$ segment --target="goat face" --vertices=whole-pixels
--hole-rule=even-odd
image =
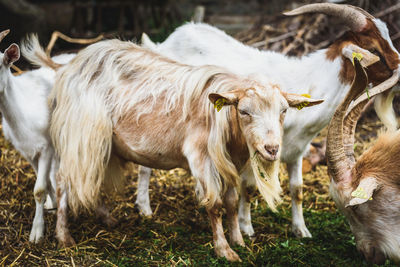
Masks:
[[[284,14],[289,15],[297,15],[309,13],[323,13],[327,15],[336,17],[343,21],[350,29],[345,35],[334,42],[327,50],[326,55],[328,60],[333,60],[340,56],[343,56],[343,65],[341,71],[341,77],[342,82],[350,83],[354,75],[354,70],[351,62],[354,52],[359,54],[363,57],[358,59],[363,67],[369,67],[367,73],[370,81],[375,85],[388,79],[393,73],[393,71],[399,69],[400,65],[399,53],[394,47],[390,39],[385,23],[369,14],[365,11],[354,6],[329,3],[317,3],[303,6]]]
[[[375,57],[380,59],[374,63],[375,60],[365,64],[365,65],[369,80],[374,86],[386,80],[392,76],[394,70],[398,69],[400,65],[399,53],[394,47],[388,33],[388,30],[386,24],[378,19],[367,19],[366,25],[361,32],[355,32],[351,31],[347,33],[339,43],[343,54],[345,54],[343,50],[352,45],[359,48],[361,53],[364,57]],[[354,78],[354,71],[350,60],[346,60],[342,69],[342,74],[343,78],[350,82],[353,76]],[[334,49],[336,45],[332,45],[330,49]],[[353,49],[350,50],[353,52],[358,52]]]
[[[368,177],[361,180],[356,189],[350,188],[345,188],[339,183],[331,182],[331,194],[337,205],[348,220],[351,230],[355,237],[357,249],[362,253],[367,261],[377,264],[383,264],[387,256],[398,263],[400,259],[400,188],[390,185],[380,183],[374,178]]]
[[[237,89],[229,92],[217,94],[210,94],[209,98],[213,104],[224,103],[221,105],[234,105],[235,109],[235,116],[237,119],[242,133],[251,153],[257,153],[266,161],[274,161],[280,158],[280,151],[281,139],[283,132],[283,123],[286,112],[289,107],[295,107],[299,108],[312,106],[323,102],[323,100],[315,100],[296,94],[288,94],[280,91],[279,87],[275,85],[271,85],[267,87],[256,85],[252,87],[244,89]]]

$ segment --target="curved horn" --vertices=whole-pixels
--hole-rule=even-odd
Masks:
[[[343,180],[350,175],[349,171],[353,165],[351,158],[346,155],[346,150],[344,146],[348,141],[344,139],[344,118],[348,107],[352,100],[362,92],[368,84],[368,80],[366,72],[362,67],[359,61],[356,59],[354,60],[356,73],[350,89],[343,101],[336,110],[331,122],[328,127],[327,145],[326,156],[327,154],[328,171],[335,181],[338,182]]]
[[[388,79],[376,86],[371,89],[368,90],[368,96],[367,94],[363,94],[359,96],[354,100],[348,108],[346,114],[347,115],[348,115],[350,111],[362,102],[368,99],[389,89],[393,87],[398,83],[400,76],[400,68],[393,71],[393,75]]]
[[[284,14],[290,16],[298,15],[308,13],[323,13],[330,16],[334,16],[340,18],[346,25],[350,27],[353,31],[358,32],[362,31],[367,24],[366,18],[374,19],[375,18],[362,9],[349,5],[344,5],[329,3],[316,3],[302,6],[289,12],[285,12]]]
[[[1,43],[2,39],[4,39],[4,37],[11,31],[8,29],[6,30],[5,30],[1,32],[0,33],[0,41]]]

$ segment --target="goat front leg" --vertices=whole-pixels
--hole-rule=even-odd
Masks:
[[[312,237],[311,233],[310,233],[305,224],[302,207],[303,192],[302,189],[303,182],[302,173],[302,158],[300,155],[295,162],[287,164],[288,168],[289,176],[290,190],[292,206],[292,231],[297,237],[301,238],[308,237]]]
[[[57,212],[56,233],[56,237],[59,243],[59,246],[63,248],[68,247],[74,246],[75,242],[70,233],[68,227],[68,197],[67,190],[60,180],[60,176],[57,174],[57,205],[58,207]]]
[[[220,195],[219,188],[215,182],[216,178],[211,170],[215,168],[210,158],[198,151],[197,147],[192,147],[193,142],[189,142],[189,146],[185,147],[186,155],[192,175],[196,178],[196,193],[197,197],[200,202],[204,201],[207,196],[207,192],[214,193],[212,194],[216,198],[211,205],[206,203],[206,209],[210,220],[213,233],[213,241],[215,253],[219,257],[224,257],[229,261],[241,261],[239,256],[230,247],[225,237],[222,222],[222,201]]]
[[[254,231],[251,220],[251,205],[250,201],[251,195],[255,194],[255,182],[253,173],[251,167],[249,163],[247,163],[241,175],[242,180],[241,187],[239,206],[239,223],[241,231],[250,238],[254,237]]]
[[[210,219],[211,224],[213,233],[213,238],[214,250],[218,257],[225,257],[229,261],[233,262],[234,261],[241,261],[239,256],[231,249],[225,237],[223,228],[222,223],[222,205],[221,201],[215,203],[212,207],[207,208],[207,212]]]
[[[151,168],[146,167],[142,166],[139,165],[138,170],[139,175],[138,176],[138,180],[137,197],[135,203],[138,206],[140,214],[148,217],[152,216],[152,212],[150,204],[149,193],[149,185],[151,173]]]
[[[242,235],[240,231],[239,223],[238,218],[238,197],[236,189],[232,186],[229,186],[225,194],[224,199],[224,204],[226,209],[227,215],[228,225],[230,236],[230,240],[231,244],[235,245],[239,245],[243,247],[245,246]]]
[[[36,206],[35,210],[35,214],[29,239],[30,242],[37,243],[42,239],[44,230],[44,204],[47,194],[47,185],[48,175],[50,171],[50,167],[52,155],[48,150],[44,150],[40,155],[38,159],[37,175],[37,179],[35,183],[34,190],[34,197]]]

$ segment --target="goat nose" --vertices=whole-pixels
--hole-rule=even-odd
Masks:
[[[265,145],[264,147],[268,154],[274,157],[276,156],[279,150],[279,145]]]

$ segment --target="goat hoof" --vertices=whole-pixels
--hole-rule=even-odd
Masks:
[[[255,236],[255,232],[251,223],[247,222],[244,220],[239,220],[239,223],[240,229],[244,234],[244,235],[249,237],[250,239]]]
[[[102,221],[104,225],[105,225],[109,228],[111,228],[115,227],[118,223],[117,219],[116,219],[112,216],[110,215],[106,217],[103,217]]]
[[[312,236],[311,234],[305,225],[301,226],[295,225],[292,226],[292,231],[297,238],[311,238]]]
[[[216,253],[218,257],[224,257],[230,262],[241,262],[241,260],[240,258],[235,251],[234,251],[229,247],[222,249],[215,249]]]
[[[54,201],[52,199],[48,193],[46,200],[46,202],[44,204],[44,209],[49,210],[55,210],[57,207],[57,203]]]
[[[138,211],[140,215],[147,218],[151,218],[153,214],[151,209],[150,205],[142,204],[138,202],[135,202],[135,207]]]
[[[38,244],[41,240],[43,237],[43,232],[44,230],[42,226],[33,226],[31,231],[30,234],[29,241],[32,243]]]
[[[243,239],[241,234],[239,235],[232,236],[231,234],[230,240],[232,245],[238,245],[242,247],[245,247],[245,243]]]
[[[71,236],[67,236],[65,237],[61,240],[59,240],[58,246],[61,250],[63,248],[67,248],[71,247],[76,246],[76,244],[74,240]]]

